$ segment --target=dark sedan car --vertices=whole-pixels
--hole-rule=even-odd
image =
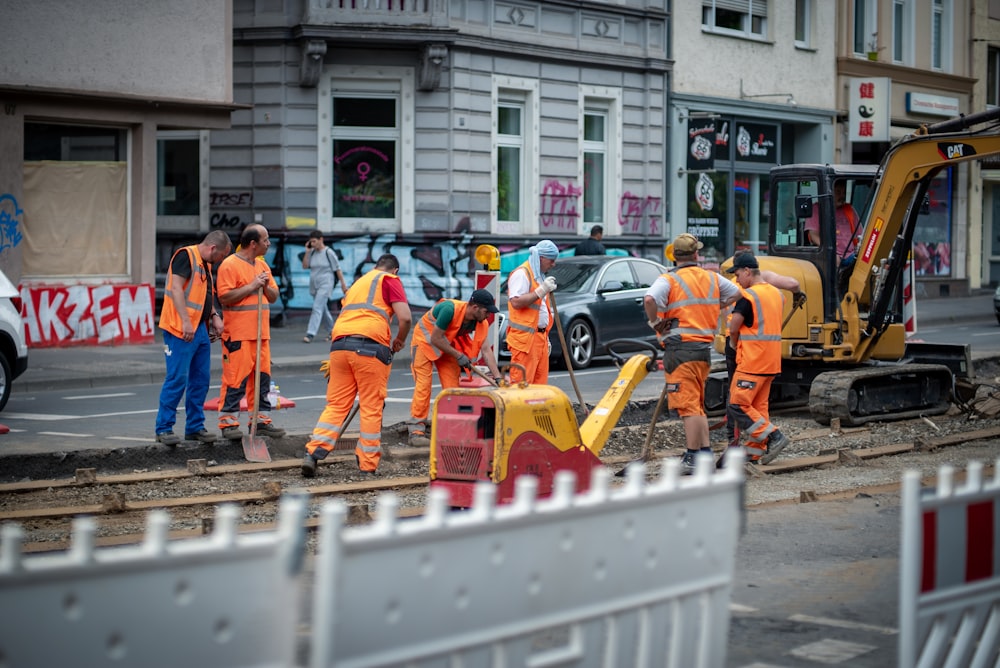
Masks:
[[[655,343],[655,336],[647,325],[642,303],[646,291],[666,269],[663,265],[646,259],[623,256],[583,256],[560,258],[548,274],[556,279],[558,287],[553,295],[566,338],[573,368],[578,369],[587,367],[595,357],[607,355],[606,342],[627,337]],[[506,282],[501,288],[500,339],[500,358],[510,358],[510,353],[505,343],[507,321],[506,288]],[[551,355],[554,361],[562,362],[563,355],[556,326],[550,329]]]

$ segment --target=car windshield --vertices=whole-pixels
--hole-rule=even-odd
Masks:
[[[549,270],[547,275],[552,276],[556,279],[559,293],[577,293],[587,291],[598,272],[600,265],[585,263],[558,263]]]

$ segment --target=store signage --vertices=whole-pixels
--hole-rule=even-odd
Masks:
[[[687,169],[691,171],[702,171],[714,169],[715,155],[716,118],[688,118],[688,136]]]
[[[734,160],[752,162],[777,163],[777,142],[778,130],[777,126],[760,124],[748,123],[737,121],[736,126],[736,139],[735,143],[736,153]]]
[[[908,112],[913,113],[950,117],[958,116],[960,113],[959,102],[958,98],[910,92],[906,94],[906,107]]]
[[[891,79],[885,77],[849,78],[849,142],[888,142],[890,138]]]

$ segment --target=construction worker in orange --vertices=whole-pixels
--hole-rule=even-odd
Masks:
[[[530,248],[529,259],[513,270],[508,277],[508,298],[509,316],[506,340],[511,353],[510,380],[515,384],[526,378],[528,384],[547,384],[550,352],[548,333],[553,321],[552,313],[548,303],[548,295],[557,289],[555,277],[545,277],[546,273],[557,263],[558,249],[552,241],[543,240]]]
[[[358,467],[364,473],[375,475],[381,458],[380,448],[383,410],[393,355],[404,347],[411,326],[412,316],[402,284],[398,276],[399,262],[395,255],[385,254],[378,258],[374,268],[356,280],[346,294],[341,312],[333,327],[325,408],[312,432],[301,467],[302,476],[309,477],[315,476],[318,461],[323,460],[334,448],[357,396],[359,402],[360,434],[355,451]],[[392,339],[391,322],[394,315],[397,321],[397,335]]]
[[[735,256],[733,264],[726,272],[734,274],[744,294],[735,304],[730,322],[729,335],[736,352],[737,366],[731,382],[729,393],[728,419],[735,421],[745,442],[748,461],[769,464],[791,441],[769,420],[769,391],[774,378],[781,373],[782,355],[781,333],[784,298],[779,289],[764,281],[756,258],[748,252]]]
[[[708,422],[704,407],[704,390],[711,363],[711,349],[722,306],[727,305],[739,296],[739,287],[716,272],[703,269],[699,264],[698,252],[704,245],[693,235],[684,232],[673,240],[673,254],[676,266],[656,279],[644,297],[643,304],[647,320],[664,349],[663,358],[668,404],[682,419],[687,447],[681,461],[681,475],[690,475],[695,471],[695,455],[700,451],[711,453]]]
[[[415,386],[408,426],[410,446],[429,447],[430,442],[426,435],[427,422],[431,400],[433,369],[437,368],[441,387],[445,389],[459,387],[461,369],[470,371],[473,364],[482,356],[494,379],[500,378],[492,347],[487,345],[483,350],[489,331],[488,316],[498,312],[493,295],[485,289],[473,290],[468,302],[446,298],[440,301],[420,319],[415,329],[411,349],[411,365]]]
[[[263,258],[270,245],[268,230],[262,225],[255,224],[247,227],[242,233],[238,250],[223,261],[218,268],[217,292],[223,311],[223,363],[219,423],[223,438],[238,441],[244,436],[239,427],[240,401],[247,398],[248,412],[252,412],[252,398],[255,391],[259,396],[257,435],[280,437],[285,435],[285,431],[273,425],[267,413],[271,408],[268,398],[271,378],[269,305],[278,300],[279,292],[269,267]],[[254,387],[254,380],[258,340],[260,344],[260,387]],[[258,318],[258,299],[262,302],[262,318]],[[263,298],[258,297],[262,289]]]

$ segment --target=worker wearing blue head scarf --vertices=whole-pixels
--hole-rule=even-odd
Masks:
[[[555,277],[544,276],[556,262],[559,251],[555,244],[548,240],[543,240],[530,248],[529,259],[512,271],[508,278],[508,296],[509,322],[506,340],[512,356],[511,383],[517,383],[524,379],[531,384],[547,384],[549,365],[549,347],[548,333],[553,320],[547,296],[557,288]]]

